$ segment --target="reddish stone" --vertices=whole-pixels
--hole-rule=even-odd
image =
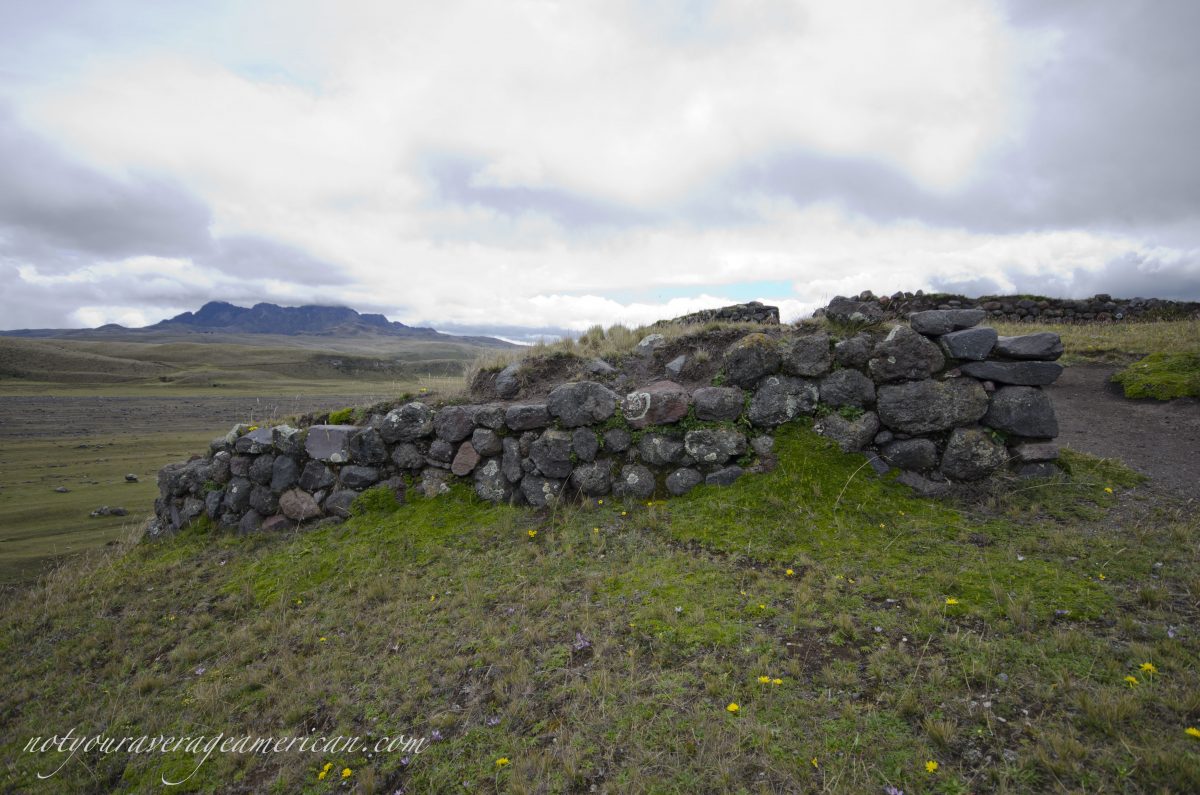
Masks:
[[[314,497],[301,489],[291,489],[279,497],[280,512],[294,521],[301,522],[321,516],[321,510]]]
[[[459,448],[451,464],[451,472],[459,477],[468,475],[480,461],[480,456],[470,441],[463,443]]]
[[[674,423],[687,416],[690,404],[690,397],[686,389],[677,383],[665,380],[656,382],[628,394],[623,403],[623,413],[632,428],[641,429],[649,426]]]

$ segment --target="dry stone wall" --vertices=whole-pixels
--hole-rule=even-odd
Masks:
[[[954,294],[939,293],[927,294],[919,290],[915,292],[897,292],[891,295],[877,296],[868,290],[851,300],[871,305],[881,319],[905,320],[913,313],[935,309],[948,310],[963,308],[976,308],[984,310],[991,321],[1077,324],[1155,320],[1176,320],[1200,318],[1200,303],[1153,298],[1115,298],[1105,293],[1082,299],[1066,299],[1035,296],[986,296],[975,298]]]
[[[840,334],[820,325],[776,326],[742,336],[726,348],[714,383],[686,385],[662,377],[620,394],[598,379],[561,383],[537,399],[435,407],[416,400],[371,415],[361,425],[315,424],[308,427],[237,427],[212,443],[207,454],[161,470],[153,534],[174,531],[205,515],[218,525],[248,531],[277,529],[324,518],[344,519],[363,490],[383,485],[402,500],[411,489],[433,497],[457,480],[468,481],[482,500],[544,507],[561,499],[612,497],[632,499],[682,495],[701,484],[724,486],[770,465],[774,429],[802,418],[846,451],[863,451],[877,472],[899,469],[899,479],[924,495],[947,492],[953,483],[976,481],[1009,467],[1024,477],[1055,473],[1057,425],[1052,404],[1042,388],[1059,376],[1062,345],[1056,333],[1003,337],[981,325],[985,309],[952,309],[915,312],[907,324]],[[863,320],[864,305],[843,299],[826,314],[853,327]]]

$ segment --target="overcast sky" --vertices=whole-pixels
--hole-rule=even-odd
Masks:
[[[917,290],[1200,298],[1200,4],[1191,0],[905,0],[760,0],[367,2],[132,0],[0,0],[0,328],[144,325],[210,301],[340,304],[446,330],[525,335],[647,321],[754,298],[781,305],[785,321],[806,314],[836,294]]]

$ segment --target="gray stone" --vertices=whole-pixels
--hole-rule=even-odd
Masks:
[[[944,381],[927,380],[880,386],[877,395],[877,409],[882,423],[895,432],[906,434],[924,434],[947,430],[954,427],[973,423],[981,419],[988,410],[988,396],[978,381],[966,378],[957,378]]]
[[[255,458],[251,464],[248,471],[248,476],[250,480],[257,484],[264,485],[270,483],[273,472],[273,467],[275,458],[273,454],[268,453],[264,453]],[[273,513],[273,511],[269,511],[265,513]]]
[[[751,449],[759,456],[766,456],[772,454],[774,450],[775,441],[773,437],[764,435],[753,438],[750,442]]]
[[[996,442],[985,432],[976,428],[954,428],[948,440],[941,459],[940,470],[946,476],[955,480],[966,481],[979,480],[1005,465],[1009,457],[1004,446]]]
[[[817,420],[814,425],[815,432],[836,442],[843,452],[853,452],[861,450],[870,444],[879,428],[879,420],[875,412],[866,412],[851,421],[835,412]]]
[[[454,457],[450,468],[452,473],[457,476],[464,477],[472,472],[481,459],[481,457],[469,440],[460,445],[457,452]]]
[[[896,437],[893,433],[887,429],[883,429],[877,433],[873,441],[874,444],[881,447],[891,442]]]
[[[397,445],[391,454],[391,459],[395,465],[401,469],[411,470],[419,469],[425,465],[425,456],[416,445],[410,442],[405,442]]]
[[[994,329],[987,327],[977,327],[949,333],[942,336],[937,341],[946,356],[952,359],[979,361],[985,360],[991,352],[998,338],[998,333]]]
[[[227,486],[224,497],[223,506],[225,513],[240,515],[248,508],[253,485],[247,478],[239,477],[233,477]]]
[[[990,427],[1023,437],[1052,438],[1058,436],[1058,427],[1053,405],[1048,395],[1038,388],[1029,386],[1006,386],[998,389],[991,397],[991,404],[981,422]]]
[[[360,490],[373,485],[380,480],[380,474],[378,468],[352,465],[342,467],[339,473],[339,477],[343,486],[355,490]]]
[[[705,477],[705,485],[726,486],[731,485],[744,474],[744,470],[740,467],[735,465],[730,465],[709,474]]]
[[[430,445],[429,449],[426,456],[426,462],[442,468],[448,468],[455,452],[455,446],[450,442],[443,439],[435,439]]]
[[[249,503],[250,507],[261,515],[271,515],[277,512],[278,508],[278,498],[268,487],[260,485],[252,487]]]
[[[684,449],[683,443],[679,440],[662,434],[648,433],[641,437],[638,444],[638,452],[643,461],[653,466],[662,466],[679,461]]]
[[[665,484],[668,492],[673,496],[682,496],[704,481],[704,477],[697,470],[689,468],[683,468],[673,471],[666,479]]]
[[[569,476],[573,467],[572,454],[572,434],[567,431],[548,429],[531,445],[529,457],[534,461],[540,474],[548,478],[564,478]]]
[[[887,462],[873,452],[867,451],[864,455],[872,469],[876,474],[881,476],[887,474],[891,468]]]
[[[684,438],[684,450],[699,463],[710,464],[722,464],[731,458],[740,456],[746,452],[747,448],[746,440],[742,433],[731,429],[699,429],[686,432]]]
[[[909,322],[912,329],[922,334],[934,336],[946,334],[959,329],[968,329],[983,321],[987,314],[983,309],[951,309],[949,310],[928,310],[914,313],[909,316]]]
[[[907,326],[895,326],[886,338],[876,345],[868,365],[871,376],[877,384],[903,380],[917,380],[929,378],[931,374],[940,370],[946,364],[939,347]]]
[[[745,391],[735,387],[717,387],[708,386],[697,388],[692,394],[697,419],[704,421],[736,421],[740,416],[745,406]]]
[[[299,489],[292,489],[279,496],[279,507],[282,514],[296,522],[302,522],[321,516],[321,509],[311,494]]]
[[[220,451],[213,456],[209,466],[209,479],[219,484],[227,483],[231,475],[231,463],[232,457],[230,453],[226,451]]]
[[[912,471],[906,470],[897,475],[896,482],[908,486],[919,496],[930,498],[936,498],[948,495],[952,488],[948,482],[934,480]]]
[[[249,469],[254,459],[250,456],[242,455],[234,455],[229,460],[230,475],[236,477],[247,477],[249,473]]]
[[[294,457],[303,455],[306,435],[306,431],[301,430],[288,425],[282,425],[272,428],[272,446],[281,454]]]
[[[669,381],[658,381],[638,390],[629,393],[622,402],[622,414],[632,428],[638,429],[677,422],[688,414],[690,398],[686,389],[677,383]]]
[[[1056,460],[1059,455],[1059,447],[1057,443],[1051,442],[1026,442],[1017,443],[1012,449],[1013,459],[1019,462],[1029,463],[1051,461]]]
[[[781,371],[786,375],[810,377],[820,377],[829,372],[832,362],[829,336],[825,331],[784,339],[781,348]]]
[[[729,347],[725,355],[723,367],[727,382],[735,386],[751,387],[758,383],[763,377],[778,372],[781,362],[781,357],[776,341],[764,333],[752,333],[742,338]]]
[[[995,355],[1012,359],[1052,361],[1058,359],[1064,351],[1060,336],[1053,332],[1041,332],[1032,334],[1010,337],[999,337],[995,349]]]
[[[474,406],[472,413],[475,424],[483,428],[495,431],[504,427],[505,413],[506,406],[493,403]]]
[[[967,363],[960,368],[964,374],[980,379],[1011,385],[1039,386],[1052,384],[1062,373],[1063,367],[1057,363],[1045,361],[984,361]]]
[[[175,463],[162,468],[157,475],[157,484],[161,494],[171,497],[178,497],[188,493],[197,493],[202,490],[211,473],[212,467],[209,462],[201,458],[196,458],[187,462]],[[248,471],[248,464],[244,469]],[[239,474],[246,475],[244,471]]]
[[[513,490],[512,481],[504,474],[500,459],[494,458],[489,458],[481,465],[476,467],[474,477],[474,486],[476,495],[481,499],[494,503],[508,503],[511,499]]]
[[[309,457],[318,460],[333,463],[347,463],[350,459],[350,439],[359,429],[352,425],[315,425],[310,428],[306,439],[305,450]]]
[[[501,370],[497,375],[494,382],[494,387],[498,396],[503,399],[510,399],[516,397],[520,390],[521,385],[519,377],[520,367],[520,363],[512,363]]]
[[[812,414],[818,402],[819,392],[817,382],[789,376],[766,376],[760,383],[751,400],[748,414],[750,422],[757,427],[771,428],[792,420],[799,416]]]
[[[917,471],[933,469],[938,464],[938,451],[933,441],[925,438],[910,439],[893,441],[883,446],[880,452],[881,457],[891,465],[901,469]]]
[[[430,435],[433,431],[434,412],[431,408],[420,402],[410,402],[391,411],[385,416],[380,426],[379,431],[383,439],[390,444],[398,442],[411,442]]]
[[[867,366],[876,342],[871,335],[864,332],[856,335],[848,339],[837,342],[834,346],[834,358],[837,363],[846,368],[861,370]]]
[[[561,384],[550,392],[547,399],[547,408],[551,416],[557,418],[564,427],[571,428],[601,422],[612,416],[619,402],[619,396],[610,389],[595,381],[583,381],[581,382]]]
[[[358,464],[377,464],[385,462],[388,458],[388,451],[381,435],[378,431],[372,428],[364,428],[350,438],[350,446],[351,460]]]
[[[635,353],[641,356],[649,355],[666,345],[666,338],[661,334],[653,333],[642,338],[635,347]]]
[[[509,429],[516,431],[522,431],[545,427],[550,424],[550,415],[546,404],[516,404],[508,407],[505,416],[505,421]]]
[[[883,313],[881,308],[873,302],[860,302],[841,296],[836,296],[824,310],[825,317],[836,323],[855,325],[870,324],[875,324],[883,321]]]
[[[528,474],[522,480],[520,486],[522,494],[530,505],[536,507],[544,507],[556,503],[562,491],[563,483],[561,479],[548,478],[533,474]]]
[[[273,428],[258,428],[238,438],[234,444],[234,450],[239,453],[250,455],[258,455],[272,448]]]
[[[618,498],[647,499],[654,494],[656,487],[654,475],[647,467],[639,464],[630,464],[622,467],[619,476],[613,483],[612,492]]]
[[[295,523],[282,514],[277,514],[263,520],[262,524],[260,529],[265,532],[278,532],[292,528]]]
[[[517,483],[524,474],[521,465],[522,457],[519,444],[516,439],[505,437],[502,441],[503,452],[501,460],[501,472],[510,483]]]
[[[274,493],[278,494],[296,485],[300,476],[300,468],[295,459],[281,454],[274,459],[270,481],[270,488]]]
[[[819,386],[820,402],[833,407],[850,406],[864,408],[875,404],[875,383],[860,371],[849,369],[843,369],[834,372],[822,379]]]
[[[433,422],[434,433],[436,437],[451,443],[457,443],[469,437],[474,427],[473,413],[467,406],[446,406],[436,412]]]
[[[225,494],[225,490],[219,489],[205,494],[204,501],[204,512],[210,519],[217,520],[222,512],[222,504]]]
[[[345,519],[352,515],[352,505],[359,495],[359,492],[347,489],[332,492],[324,501],[324,509],[327,514]]]
[[[586,372],[592,375],[603,377],[612,375],[618,371],[607,362],[599,358],[595,358],[588,361],[584,368]]]
[[[629,431],[622,428],[612,428],[607,430],[603,434],[603,447],[606,452],[618,453],[627,451],[630,447],[632,443],[632,436]]]
[[[664,369],[666,374],[669,379],[677,379],[681,376],[682,372],[686,365],[687,359],[687,355],[680,355],[666,364]]]
[[[484,457],[496,455],[502,453],[502,446],[501,439],[495,431],[487,428],[476,428],[473,432],[471,436],[470,442],[474,450]]]
[[[449,482],[453,476],[447,471],[435,468],[426,468],[422,472],[420,485],[416,488],[427,498],[433,498],[448,493],[450,489]]]
[[[1023,479],[1044,478],[1052,477],[1061,474],[1061,470],[1054,463],[1047,461],[1040,461],[1021,464],[1016,470],[1016,474]]]
[[[603,496],[609,493],[612,487],[612,463],[606,459],[590,463],[586,463],[576,467],[570,477],[571,483],[582,495],[595,497]]]
[[[522,456],[528,456],[533,444],[541,435],[541,431],[530,430],[522,433],[518,439],[520,452]]]
[[[328,467],[317,461],[308,461],[305,466],[298,481],[299,488],[312,493],[327,488],[333,484],[335,480],[334,475]]]
[[[572,448],[579,461],[590,462],[594,460],[599,449],[599,441],[596,431],[590,428],[577,428],[572,435]]]
[[[247,534],[259,530],[263,521],[262,515],[256,509],[251,509],[244,515],[238,523],[238,529],[240,533]]]

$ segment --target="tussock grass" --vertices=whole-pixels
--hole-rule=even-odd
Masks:
[[[347,786],[360,792],[571,792],[873,792],[891,784],[907,792],[1196,791],[1200,786],[1200,743],[1183,732],[1200,719],[1198,520],[1185,509],[1145,502],[1123,467],[1078,455],[1070,461],[1076,480],[996,493],[989,504],[957,506],[918,500],[796,424],[780,432],[777,470],[665,503],[590,502],[541,513],[481,504],[462,486],[435,500],[416,497],[400,508],[367,498],[344,525],[242,538],[198,526],[177,536],[69,563],[37,586],[10,595],[0,621],[0,711],[6,727],[0,743],[5,790],[159,792],[161,775],[184,777],[196,764],[188,755],[83,754],[46,783],[33,776],[58,764],[21,752],[27,738],[73,727],[82,733],[416,735],[443,737],[403,765],[400,754],[212,756],[182,791],[327,792],[347,785],[317,779],[322,765],[352,769]]]
[[[1186,353],[1153,353],[1113,376],[1113,381],[1122,385],[1125,396],[1131,398],[1151,398],[1159,400],[1167,400],[1184,397],[1200,397],[1200,339],[1192,341],[1196,352]]]

